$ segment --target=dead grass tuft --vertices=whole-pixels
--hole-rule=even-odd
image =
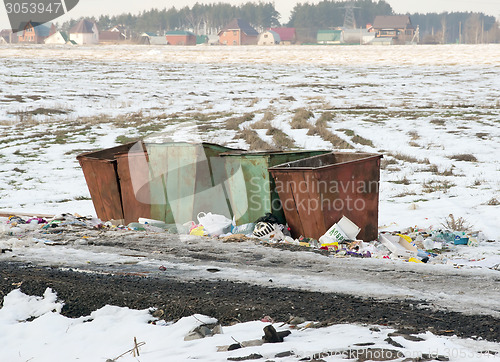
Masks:
[[[382,170],[386,170],[390,165],[396,165],[399,163],[394,159],[383,158],[381,162],[381,166],[380,166]]]
[[[364,145],[365,146],[374,147],[374,145],[372,141],[361,136],[357,135],[356,134],[353,138],[352,136],[352,141],[358,144]]]
[[[417,131],[415,130],[411,130],[413,131],[409,131],[408,134],[408,135],[412,138],[410,139],[414,141],[419,139],[420,137]]]
[[[269,129],[271,126],[270,122],[275,118],[275,114],[274,113],[270,111],[266,111],[264,114],[262,119],[258,121],[251,125],[251,128],[256,129]]]
[[[277,148],[282,150],[289,149],[293,148],[295,145],[294,141],[284,132],[278,128],[270,127],[266,133],[266,135],[271,135],[273,138],[274,143]]]
[[[247,144],[249,145],[249,149],[252,150],[271,150],[272,148],[268,143],[261,139],[256,131],[252,129],[243,129],[245,130],[240,130],[238,134],[238,138],[240,138],[244,139]]]
[[[346,141],[328,130],[328,122],[333,121],[334,115],[330,112],[324,112],[316,122],[314,126],[309,125],[309,130],[307,135],[318,135],[324,140],[331,143],[334,148],[341,149],[353,149],[354,147]]]
[[[500,201],[497,199],[495,198],[493,198],[488,201],[487,205],[492,206],[496,206],[500,205]]]
[[[295,114],[291,122],[291,128],[294,129],[306,129],[310,127],[311,126],[309,122],[307,121],[311,118],[314,117],[314,113],[310,111],[303,108],[300,108],[295,111]]]
[[[399,160],[412,163],[425,164],[430,164],[430,162],[427,158],[423,159],[419,159],[413,156],[408,155],[397,152],[396,153],[390,152],[387,155]]]
[[[238,130],[240,125],[245,122],[250,121],[255,117],[255,115],[250,113],[247,113],[243,115],[238,117],[232,117],[226,120],[226,129],[231,130]]]
[[[449,216],[445,218],[444,222],[442,223],[442,227],[443,226],[449,230],[454,231],[461,231],[465,232],[470,231],[471,227],[467,220],[462,217],[455,218],[454,214],[449,214]]]
[[[455,184],[447,180],[429,180],[431,181],[426,181],[422,184],[423,188],[423,192],[426,193],[440,192],[447,193],[450,188],[456,186]]]
[[[434,124],[440,126],[444,126],[446,123],[446,121],[442,119],[434,119],[429,122],[432,124]]]
[[[458,154],[448,157],[450,158],[457,161],[473,162],[477,162],[478,161],[476,157],[474,155],[470,154]]]
[[[402,179],[398,180],[390,181],[389,182],[397,184],[408,185],[412,184],[411,183],[411,181],[407,178],[406,174]]]

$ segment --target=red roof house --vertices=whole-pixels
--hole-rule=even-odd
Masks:
[[[219,43],[225,45],[256,45],[258,38],[258,32],[246,21],[242,19],[234,19],[222,30],[218,33],[219,39]]]
[[[278,28],[269,28],[269,30],[276,32],[280,37],[281,41],[280,44],[287,45],[294,44],[296,41],[296,32],[295,28],[292,28],[280,27]]]

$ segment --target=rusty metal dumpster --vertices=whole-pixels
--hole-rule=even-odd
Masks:
[[[145,143],[149,159],[149,169],[151,200],[151,218],[169,223],[184,223],[192,220],[196,222],[199,211],[210,212],[231,217],[232,212],[224,186],[225,174],[223,160],[217,156],[222,153],[233,149],[209,143],[168,142],[169,143]]]
[[[361,228],[358,238],[366,241],[377,239],[378,233],[378,213],[379,195],[380,161],[383,156],[379,154],[334,152],[293,162],[284,163],[271,168],[270,171],[274,178],[276,187],[286,219],[294,237],[304,236],[318,239],[335,223],[344,215]]]
[[[76,156],[82,168],[92,199],[97,216],[102,220],[124,220],[123,209],[121,199],[121,189],[117,171],[117,162],[114,155],[128,152],[135,143],[126,144],[103,150],[86,153]]]
[[[148,157],[142,143],[137,143],[129,152],[117,154],[115,158],[117,162],[117,172],[119,179],[121,199],[124,219],[124,223],[128,224],[132,222],[137,222],[139,218],[151,218],[150,190],[149,183],[149,170]]]
[[[224,159],[224,163],[227,179],[226,184],[230,203],[237,225],[254,222],[267,213],[273,213],[281,223],[285,223],[285,216],[283,213],[278,195],[275,190],[274,181],[269,172],[270,167],[278,165],[282,163],[294,161],[313,156],[324,154],[331,151],[320,150],[316,151],[270,151],[254,152],[244,151],[223,153],[219,156]]]

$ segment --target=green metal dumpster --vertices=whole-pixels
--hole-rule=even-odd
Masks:
[[[334,152],[297,161],[280,164],[269,169],[273,176],[286,219],[294,237],[304,236],[318,239],[335,223],[345,216],[362,229],[357,238],[367,241],[375,240],[378,236],[378,213],[380,169],[380,161],[383,156],[379,154]]]
[[[286,162],[294,161],[331,152],[323,150],[315,151],[279,151],[271,152],[267,151],[257,152],[242,151],[236,152],[227,152],[220,155],[224,162],[227,179],[225,183],[228,192],[229,200],[237,225],[253,222],[267,213],[272,213],[278,218],[281,223],[285,223],[285,216],[283,213],[278,195],[275,190],[274,181],[269,172],[269,168]]]
[[[167,143],[145,143],[149,160],[149,169],[151,205],[151,218],[169,223],[184,223],[190,221],[197,221],[198,212],[210,212],[224,215],[229,218],[233,215],[224,186],[225,172],[223,161],[218,155],[234,149],[208,143],[169,142]]]

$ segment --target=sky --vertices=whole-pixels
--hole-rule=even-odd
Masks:
[[[191,6],[197,2],[204,3],[209,3],[222,1],[231,3],[236,5],[247,2],[249,0],[143,0],[139,1],[135,0],[80,0],[78,5],[66,15],[55,21],[62,22],[74,18],[78,18],[82,16],[97,16],[103,14],[116,15],[126,12],[135,13],[153,8],[163,8]],[[500,0],[421,0],[417,1],[413,0],[386,0],[392,7],[396,13],[414,13],[466,11],[480,12],[500,18]],[[300,0],[274,0],[275,6],[281,15],[281,22],[286,23],[294,6],[298,3],[303,3],[308,1]],[[9,26],[6,10],[0,4],[0,28],[8,28]],[[314,0],[309,3],[317,3],[319,0]]]

